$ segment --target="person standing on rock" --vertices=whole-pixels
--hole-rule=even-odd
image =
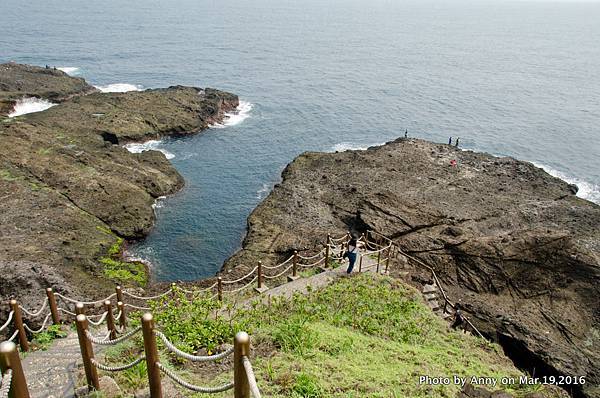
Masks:
[[[459,145],[459,137],[457,137],[455,145],[455,147],[458,147]]]
[[[448,145],[451,145],[452,143],[452,138],[450,135]]]
[[[405,140],[408,136],[408,132],[406,128],[404,136]]]
[[[348,245],[347,251],[344,253],[343,258],[347,257],[349,261],[349,265],[346,271],[348,275],[349,274],[351,273],[354,267],[357,258],[359,253],[357,239],[353,237],[349,240]]]

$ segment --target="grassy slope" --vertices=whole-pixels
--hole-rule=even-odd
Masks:
[[[177,305],[169,305],[163,313],[155,312],[158,323],[164,323],[163,329],[178,346],[191,352],[201,346],[212,345],[221,340],[229,341],[235,330],[246,329],[252,333],[254,354],[252,360],[259,385],[264,397],[454,397],[459,389],[456,385],[432,386],[418,384],[419,376],[491,376],[498,379],[503,376],[520,376],[519,372],[497,347],[472,336],[449,330],[447,324],[432,313],[424,304],[418,292],[396,280],[365,274],[343,279],[323,289],[306,296],[297,296],[290,300],[275,300],[268,304],[256,304],[251,308],[238,311],[234,321],[214,319],[214,308],[207,309],[208,299],[190,302],[180,299]],[[215,386],[232,379],[231,360],[220,364],[197,364],[186,368],[173,364],[179,374],[195,384]],[[139,369],[140,375],[130,374],[118,380],[123,387],[144,385],[145,369]],[[504,390],[522,396],[541,387],[500,386]],[[116,347],[112,359],[123,358],[123,351]],[[211,396],[228,398],[230,392]],[[216,339],[210,330],[220,335]],[[547,390],[543,395],[552,396]]]

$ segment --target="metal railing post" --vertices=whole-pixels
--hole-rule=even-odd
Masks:
[[[113,341],[116,337],[116,331],[113,312],[112,311],[112,305],[110,300],[106,300],[104,303],[104,307],[107,312],[106,320],[107,324],[107,331],[109,331],[109,337]]]
[[[86,377],[89,392],[95,390],[99,390],[100,386],[97,370],[91,361],[94,357],[94,353],[91,341],[87,338],[86,333],[88,329],[88,322],[87,317],[83,314],[78,314],[76,318],[76,324],[79,344]]]
[[[243,356],[249,357],[250,351],[250,336],[245,332],[239,332],[235,335],[234,342],[234,398],[250,398],[250,389],[247,375],[243,363]]]
[[[126,328],[127,325],[126,312],[124,305],[124,303],[120,301],[117,302],[117,307],[120,312],[119,320],[119,324],[122,330]]]
[[[47,288],[46,291],[47,295],[52,318],[53,322],[54,325],[60,324],[60,316],[57,307],[56,299],[52,288]]]
[[[160,370],[158,366],[159,358],[154,331],[153,315],[149,313],[145,313],[142,317],[142,328],[147,369],[150,391],[150,398],[162,398],[162,389],[160,377]]]
[[[10,306],[12,311],[14,311],[14,321],[15,327],[18,331],[19,343],[22,351],[27,352],[29,349],[29,343],[27,339],[27,335],[23,323],[21,310],[19,306],[17,301],[13,299],[14,300],[10,300]]]
[[[16,345],[12,342],[5,341],[5,342],[0,343],[0,369],[3,375],[10,369],[12,373],[11,385],[8,396],[12,398],[30,398],[26,380],[23,371]]]
[[[117,302],[121,302],[124,303],[123,291],[121,287],[122,286],[117,285],[115,289],[116,293]]]
[[[223,296],[222,277],[219,276],[217,279],[217,293],[218,301],[222,301],[223,300]]]
[[[362,271],[363,254],[362,256],[362,254],[359,254],[359,273],[363,272]]]

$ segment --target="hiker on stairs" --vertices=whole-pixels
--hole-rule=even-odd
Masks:
[[[457,329],[459,327],[463,327],[465,323],[465,320],[461,310],[460,304],[456,302],[455,307],[455,309],[454,320],[451,326],[453,329]]]
[[[343,258],[348,258],[349,260],[349,265],[346,271],[347,274],[350,274],[352,271],[359,254],[358,244],[356,238],[352,237],[349,241],[348,244],[348,248],[346,252],[344,253]]]

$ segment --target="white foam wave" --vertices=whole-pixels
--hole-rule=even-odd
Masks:
[[[113,83],[115,84],[110,84],[102,86],[94,86],[102,92],[108,93],[111,92],[120,92],[139,91],[143,91],[143,86],[126,83]]]
[[[80,69],[77,67],[57,67],[57,69],[62,71],[68,74],[69,75],[78,75]]]
[[[329,152],[342,152],[350,150],[365,150],[369,148],[370,147],[383,145],[385,143],[378,143],[369,145],[361,144],[347,142],[343,142],[336,144],[330,148]]]
[[[262,199],[270,192],[271,188],[272,187],[268,184],[264,183],[261,188],[257,191],[257,195],[256,198],[258,199]]]
[[[575,184],[578,188],[577,196],[595,203],[600,205],[600,186],[580,179],[576,177],[570,176],[562,172],[542,164],[536,162],[532,162],[535,166],[543,169],[549,174],[566,182],[570,184]]]
[[[250,102],[244,101],[240,101],[238,107],[234,110],[230,112],[226,112],[224,115],[224,119],[222,123],[216,123],[210,127],[217,128],[223,128],[240,124],[250,116],[250,112],[254,106]]]
[[[17,101],[12,112],[7,115],[10,117],[20,116],[25,114],[43,111],[47,109],[58,104],[56,104],[46,100],[33,97],[27,97],[29,98],[24,98]]]
[[[161,152],[165,155],[167,159],[174,159],[175,155],[168,151],[160,147],[163,141],[157,140],[152,140],[142,143],[130,143],[123,146],[131,153],[140,153],[146,151],[152,150],[156,150]]]
[[[152,208],[156,210],[156,209],[164,207],[164,199],[166,199],[166,196],[161,196],[157,198],[152,205]]]

